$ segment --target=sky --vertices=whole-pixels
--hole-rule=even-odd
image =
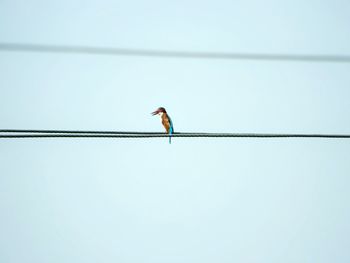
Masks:
[[[350,141],[343,139],[307,139],[297,138],[265,139],[243,138],[173,138],[171,146],[165,138],[139,139],[0,139],[0,263],[31,262],[85,262],[118,262],[122,263],[157,262],[350,262],[350,223]],[[333,133],[350,134],[350,76],[348,63],[341,63],[165,58],[12,52],[0,51],[0,129],[106,130],[163,132],[159,118],[149,114],[161,105],[166,108],[177,132]],[[0,43],[21,43],[187,51],[248,53],[350,55],[350,2],[337,0],[197,1],[77,1],[0,0]]]

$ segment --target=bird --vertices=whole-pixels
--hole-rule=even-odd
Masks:
[[[174,132],[174,129],[172,121],[170,117],[167,113],[167,112],[164,107],[159,107],[158,109],[151,113],[154,117],[154,115],[159,115],[161,119],[162,124],[164,127],[166,131],[166,133],[170,135],[169,138],[169,144],[171,144],[171,136]]]

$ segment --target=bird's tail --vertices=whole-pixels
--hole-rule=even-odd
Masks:
[[[169,133],[170,137],[169,135],[169,144],[171,144],[171,139],[172,133]]]
[[[173,128],[170,128],[169,133],[169,144],[171,144],[171,137],[174,131],[173,132]]]

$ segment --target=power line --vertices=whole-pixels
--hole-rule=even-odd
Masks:
[[[72,134],[112,134],[121,135],[126,134],[124,135],[131,134],[158,134],[160,133],[152,132],[145,132],[125,131],[99,131],[69,130],[44,130],[24,129],[0,129],[0,134],[3,133],[47,133]]]
[[[325,62],[348,63],[350,62],[350,55],[325,55],[317,54],[313,55],[305,54],[287,54],[255,53],[245,53],[223,52],[198,52],[186,51],[166,50],[144,49],[113,48],[105,47],[80,46],[60,45],[31,44],[25,43],[23,44],[19,43],[0,43],[0,51],[25,52],[57,53],[74,54],[101,55],[124,56],[136,56],[162,58],[176,58],[199,59],[214,59],[237,60],[247,60],[270,61],[288,61],[311,62]]]
[[[170,135],[164,133],[150,132],[132,132],[110,131],[74,131],[52,130],[0,130],[0,138],[150,138],[169,137]],[[215,138],[317,138],[350,139],[350,134],[288,134],[266,133],[207,133],[185,132],[177,132],[170,136],[175,137],[192,138],[196,137]]]

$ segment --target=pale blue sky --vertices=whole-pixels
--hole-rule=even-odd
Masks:
[[[23,139],[0,141],[0,262],[58,262],[153,262],[350,262],[350,223],[350,141],[319,139],[233,139],[175,138],[170,146],[166,138],[133,140],[105,139]],[[0,128],[163,131],[159,120],[149,114],[159,106],[166,107],[173,120],[176,131],[229,132],[350,133],[350,64],[177,59],[2,52],[0,56]],[[221,1],[29,1],[1,0],[0,5],[0,42],[99,46],[172,50],[230,52],[350,55],[350,1]]]

